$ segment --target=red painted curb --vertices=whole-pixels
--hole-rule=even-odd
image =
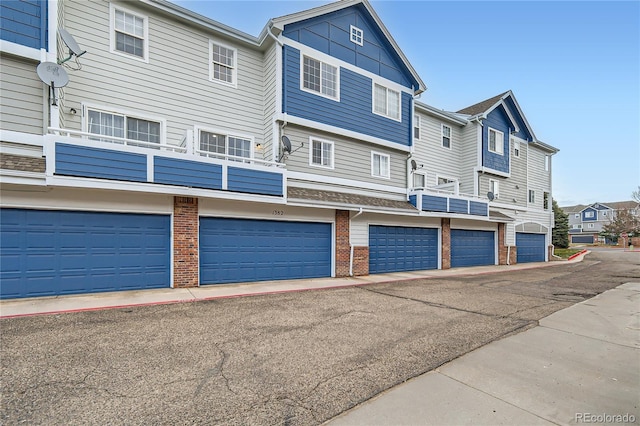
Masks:
[[[589,251],[587,250],[583,250],[570,256],[567,260],[571,260]]]

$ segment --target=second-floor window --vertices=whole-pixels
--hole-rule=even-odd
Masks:
[[[310,165],[319,166],[321,167],[332,168],[334,167],[334,143],[329,141],[325,141],[316,139],[311,139],[310,160]]]
[[[161,143],[161,133],[162,125],[160,121],[154,121],[119,113],[99,110],[88,107],[86,120],[87,128],[87,132],[92,134],[116,137],[145,142],[156,143]]]
[[[390,178],[390,159],[389,155],[373,152],[372,151],[371,158],[372,163],[371,166],[371,175],[375,177]]]
[[[592,211],[589,211],[585,212],[585,218],[594,218],[594,212]]]
[[[491,152],[502,155],[503,153],[504,134],[501,132],[494,129],[489,128],[488,133],[488,150]]]
[[[416,115],[414,115],[414,139],[419,140],[420,138],[421,123],[420,122],[420,116]]]
[[[495,198],[499,198],[499,182],[495,180],[491,179],[490,181],[489,179],[489,191],[493,194]]]
[[[535,191],[533,190],[529,190],[528,193],[528,202],[531,203],[535,203]]]
[[[339,73],[337,67],[307,56],[303,56],[302,73],[302,89],[309,91],[337,100],[338,98]]]
[[[121,8],[112,6],[112,51],[133,56],[146,61],[147,57],[148,25],[146,16],[140,15]]]
[[[400,92],[393,90],[381,85],[374,83],[373,98],[373,112],[377,114],[382,115],[395,120],[400,120]]]
[[[413,178],[413,187],[416,188],[425,188],[426,184],[426,178],[424,174],[416,173],[414,173]]]
[[[443,124],[442,124],[441,129],[442,143],[442,147],[450,149],[451,147],[451,129],[450,127]]]
[[[243,161],[242,158],[251,158],[251,152],[252,142],[251,138],[236,136],[219,132],[199,130],[199,148],[203,155],[210,153],[210,156],[229,159],[233,161]]]
[[[516,140],[513,141],[514,151],[514,157],[519,158],[520,156],[520,142]]]
[[[593,229],[595,227],[593,223],[589,223],[588,226],[589,229]]]
[[[234,86],[236,85],[237,68],[236,64],[237,60],[237,50],[213,41],[210,41],[210,80]]]
[[[545,210],[549,209],[549,194],[548,192],[544,192],[543,195],[543,207]]]

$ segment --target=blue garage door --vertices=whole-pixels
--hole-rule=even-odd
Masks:
[[[491,265],[495,265],[495,232],[491,231],[465,230],[451,230],[451,267],[459,267],[474,266]]]
[[[200,218],[200,284],[212,284],[269,280],[306,278],[327,277],[331,276],[331,223],[314,223],[219,218]]]
[[[516,233],[517,263],[540,262],[544,262],[545,260],[546,245],[545,240],[545,234],[520,233]]]
[[[155,215],[12,209],[1,209],[0,214],[0,292],[1,298],[13,298],[170,287],[170,216]]]
[[[438,229],[409,227],[386,226],[370,225],[369,230],[369,273],[377,273],[437,269],[438,265]]]
[[[592,235],[572,235],[571,238],[571,243],[578,244],[578,243],[583,244],[593,244],[594,239]]]

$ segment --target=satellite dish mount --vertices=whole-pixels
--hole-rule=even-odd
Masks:
[[[37,66],[36,71],[41,81],[48,85],[50,88],[50,97],[53,106],[57,106],[56,88],[60,88],[65,86],[69,83],[69,78],[64,68],[59,64],[52,62],[42,62]]]
[[[301,146],[292,151],[292,147],[290,139],[285,135],[284,134],[281,138],[281,146],[282,144],[281,150],[282,152],[278,162],[282,162],[282,159],[287,155],[291,154],[304,147],[304,142],[301,143]]]
[[[493,201],[495,198],[495,194],[492,192],[490,190],[487,194],[487,199],[488,197],[489,201]]]
[[[59,28],[58,32],[62,40],[69,50],[69,56],[62,60],[58,60],[58,64],[63,64],[71,59],[76,55],[76,59],[86,53],[86,50],[82,50],[71,34],[63,28]]]

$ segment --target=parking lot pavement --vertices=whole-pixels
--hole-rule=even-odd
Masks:
[[[206,300],[201,302],[143,306],[1,319],[0,422],[4,424],[274,424],[317,425],[401,383],[416,378],[482,346],[536,326],[541,318],[636,278],[640,282],[640,259],[618,254],[599,253],[587,256],[583,262],[540,268],[461,276],[445,276],[363,286]]]
[[[625,284],[555,313],[541,320],[540,326],[489,344],[424,375],[396,387],[378,397],[359,406],[328,423],[332,426],[349,425],[409,425],[426,424],[449,425],[474,424],[555,424],[592,423],[591,418],[603,417],[595,423],[626,423],[637,424],[640,419],[640,314],[640,282]]]

